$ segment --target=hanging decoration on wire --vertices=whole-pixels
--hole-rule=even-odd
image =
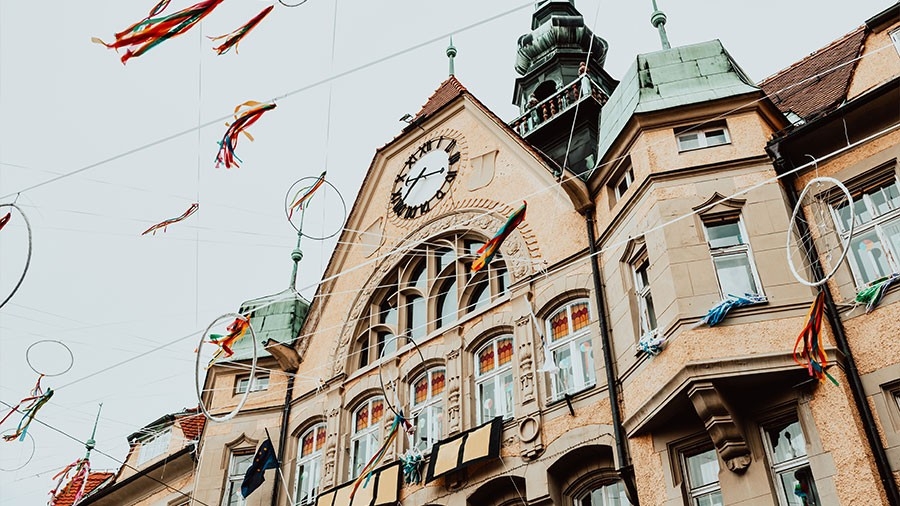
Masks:
[[[4,208],[9,208],[17,212],[23,223],[26,235],[27,246],[24,265],[22,272],[17,281],[8,294],[0,303],[0,309],[14,296],[21,286],[30,267],[33,246],[31,225],[27,217],[20,207],[14,203],[9,203],[5,204],[0,204],[0,214]],[[0,230],[5,234],[12,234],[12,228],[6,229],[7,226],[11,226],[10,223],[14,223],[12,211],[9,211],[0,218]]]
[[[168,219],[154,225],[144,231],[141,235],[145,235],[149,233],[155,234],[157,230],[161,229],[165,232],[168,226],[186,219],[195,213],[199,208],[199,203],[193,203],[183,214],[177,217]]]
[[[522,206],[511,214],[506,222],[495,235],[476,252],[480,255],[472,262],[471,272],[477,272],[486,267],[491,261],[504,241],[524,219],[527,205],[525,201]]]
[[[403,416],[403,412],[396,413],[390,429],[382,445],[369,460],[361,470],[352,487],[349,498],[351,503],[361,483],[364,489],[368,484],[373,472],[378,466],[383,459],[391,445],[394,444],[400,428],[402,426],[407,434],[414,433],[415,427]]]
[[[126,48],[126,52],[120,57],[123,64],[133,57],[139,57],[154,47],[169,39],[185,33],[213,11],[213,10],[225,0],[203,0],[192,6],[165,16],[160,16],[168,6],[170,0],[163,0],[152,8],[147,17],[122,31],[115,34],[115,41],[110,43],[105,42],[99,38],[93,37],[92,42],[101,44],[111,49],[117,49]]]
[[[639,340],[637,347],[640,350],[652,356],[656,356],[660,354],[666,342],[666,337],[659,335],[658,329],[653,331],[645,332]]]
[[[814,177],[803,189],[793,210],[786,242],[786,253],[789,268],[798,282],[810,287],[816,287],[825,283],[833,276],[848,254],[850,238],[853,232],[855,219],[852,196],[847,188],[839,181],[830,177]],[[836,224],[836,217],[840,219],[840,229]],[[824,275],[819,280],[816,272],[820,272]],[[813,251],[818,252],[818,258],[811,255]],[[837,213],[832,214],[832,209],[836,209]],[[817,271],[815,265],[820,267]]]
[[[87,484],[90,473],[90,462],[89,458],[81,458],[69,464],[59,472],[53,476],[52,480],[57,480],[55,487],[48,493],[51,495],[50,506],[57,504],[57,496],[64,483],[71,483],[75,489],[74,498],[71,504],[77,504],[85,494]]]
[[[324,171],[317,177],[304,177],[294,182],[288,190],[285,196],[285,215],[290,225],[301,235],[312,240],[324,240],[334,237],[342,231],[345,223],[347,211],[345,200],[335,186],[326,179],[326,172]],[[323,222],[318,233],[310,231],[309,223],[305,222],[307,211],[313,208],[322,208]]]
[[[694,327],[706,324],[711,327],[721,323],[729,312],[736,308],[762,303],[767,301],[766,297],[762,295],[752,294],[747,293],[743,296],[739,296],[730,294],[708,311],[707,315],[702,318]]]
[[[57,340],[44,339],[32,343],[26,350],[26,363],[35,373],[43,377],[55,377],[60,376],[70,371],[74,364],[74,356],[70,348],[64,342]],[[57,345],[63,349],[68,357],[66,366],[58,366],[58,370],[54,370],[46,369],[46,363],[43,367],[38,362],[37,358],[32,356],[38,347],[47,344],[53,344]]]
[[[866,304],[866,313],[873,311],[878,305],[890,286],[900,281],[900,274],[894,273],[889,276],[878,279],[872,282],[869,286],[858,292],[855,298],[855,302],[861,304]]]
[[[286,7],[298,7],[306,3],[309,0],[300,0],[299,2],[291,4],[287,3],[283,0],[278,0],[280,4]]]
[[[238,45],[248,33],[254,29],[274,8],[274,4],[265,8],[258,14],[243,25],[230,33],[224,35],[213,37],[208,37],[210,40],[215,41],[225,39],[222,44],[212,49],[219,55],[225,54],[233,48],[238,54]]]
[[[35,454],[36,446],[33,436],[27,432],[26,442],[20,439],[21,445],[16,445],[24,452],[14,456],[8,448],[4,448],[0,453],[0,472],[12,472],[17,471],[27,466],[32,460]],[[11,428],[3,433],[0,437],[4,437],[13,430]],[[30,443],[30,449],[23,448]],[[16,460],[15,464],[10,461]],[[27,453],[27,457],[22,457]],[[22,461],[21,464],[17,462]]]
[[[243,407],[247,400],[256,374],[258,354],[257,336],[248,316],[235,313],[227,313],[215,319],[201,335],[196,351],[195,372],[195,389],[200,409],[209,420],[215,422],[225,422],[237,415]],[[205,372],[223,358],[230,358],[235,356],[236,352],[235,348],[242,340],[249,330],[251,361],[249,372],[250,382],[240,398],[236,407],[229,413],[222,415],[215,415],[210,412],[206,403],[212,395],[213,390],[205,390],[201,380],[201,375],[206,377]],[[210,333],[227,320],[232,320],[225,329],[227,333],[223,334]],[[241,353],[235,360],[244,360],[248,358]],[[234,363],[233,367],[242,368],[246,366]]]
[[[824,311],[824,291],[820,290],[809,309],[806,318],[806,324],[797,338],[793,351],[794,360],[801,366],[807,369],[810,376],[816,378],[821,382],[828,378],[835,386],[839,383],[826,370],[828,363],[827,357],[823,349],[821,330],[822,318]]]
[[[0,421],[0,426],[14,413],[19,412],[23,415],[14,432],[3,436],[4,441],[9,442],[17,440],[24,441],[29,427],[37,413],[50,399],[53,395],[54,391],[48,387],[46,391],[42,389],[41,384],[42,374],[27,397],[23,398],[14,406],[10,410]]]
[[[226,123],[227,129],[222,139],[218,144],[219,150],[216,159],[216,168],[223,164],[228,169],[240,166],[238,162],[243,163],[241,159],[234,154],[240,134],[244,134],[250,141],[254,140],[253,136],[245,130],[256,123],[265,112],[276,108],[276,103],[263,103],[255,101],[247,101],[235,107],[234,112],[235,121],[230,124]]]

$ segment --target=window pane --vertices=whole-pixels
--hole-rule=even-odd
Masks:
[[[413,406],[418,405],[423,403],[427,400],[428,396],[428,374],[421,376],[419,380],[415,382],[413,389],[414,391],[414,397]]]
[[[365,465],[369,458],[368,449],[368,438],[362,437],[364,438],[357,439],[353,441],[353,455],[354,455],[351,472],[351,478],[357,477]]]
[[[581,374],[585,384],[575,386],[579,388],[586,386],[595,384],[595,377],[593,363],[592,343],[589,335],[581,339],[576,343],[579,359],[579,365],[581,368]]]
[[[439,272],[449,265],[455,260],[456,256],[454,250],[449,248],[441,248],[436,251],[436,255],[438,256],[438,270]]]
[[[556,380],[554,389],[557,396],[570,391],[573,387],[574,383],[574,375],[571,357],[570,347],[567,345],[553,351],[553,358],[558,370],[555,375]]]
[[[396,325],[397,321],[397,294],[395,293],[385,299],[380,306],[379,322],[390,325]]]
[[[896,182],[894,182],[872,193],[871,197],[877,213],[878,215],[882,215],[894,209],[900,208],[900,191]]]
[[[714,257],[714,262],[723,296],[733,295],[742,296],[746,293],[755,294],[759,293],[755,282],[748,257],[746,253],[740,253],[734,255],[720,256]]]
[[[698,506],[725,506],[722,498],[721,491],[716,491],[708,494],[703,495],[695,499],[695,504]]]
[[[817,493],[811,471],[808,465],[798,468],[783,472],[778,474],[778,481],[784,493],[786,499],[789,506],[802,506],[819,505]]]
[[[724,129],[717,129],[705,132],[707,146],[714,146],[728,143],[727,142],[727,138]]]
[[[678,139],[679,149],[682,150],[695,149],[700,147],[700,143],[698,134],[694,133],[689,134],[684,134],[679,136]]]
[[[388,332],[378,332],[378,352],[379,354],[377,358],[388,357],[394,354],[397,349],[397,337]]]
[[[409,296],[407,299],[407,335],[416,340],[423,338],[426,334],[427,327],[426,318],[426,311],[425,298],[418,296]]]
[[[466,241],[466,247],[465,252],[469,255],[478,255],[478,251],[485,243],[481,241]]]
[[[455,279],[438,298],[439,321],[438,322],[439,327],[441,327],[454,323],[457,317],[457,302],[458,298],[457,291],[457,284]]]
[[[511,418],[513,415],[514,400],[513,395],[514,382],[511,367],[506,373],[502,375],[500,379],[503,392],[503,406],[498,409],[498,414],[502,414],[506,418]]]
[[[624,487],[621,481],[616,482],[608,485],[605,485],[593,490],[582,499],[578,504],[580,506],[626,506],[630,504],[627,499]]]
[[[588,326],[590,322],[589,310],[588,309],[588,305],[585,301],[584,303],[576,303],[571,306],[573,332],[578,331]]]
[[[491,343],[478,353],[478,375],[483,375],[493,370],[496,364],[495,361],[495,355],[494,344]]]
[[[709,450],[686,458],[686,465],[689,485],[692,490],[709,484],[718,482],[719,465],[714,448]],[[704,503],[707,504],[717,504],[715,503]]]
[[[741,236],[739,223],[737,221],[733,222],[716,225],[706,225],[708,235],[710,248],[718,248],[729,247],[744,244]]]
[[[467,312],[471,312],[488,304],[490,300],[489,279],[485,278],[473,290],[470,303],[466,309]]]
[[[478,412],[478,424],[491,419],[497,414],[496,397],[496,385],[493,377],[488,380],[478,384],[478,398],[479,406],[477,406]]]
[[[436,397],[442,393],[445,386],[445,372],[442,368],[441,370],[436,370],[431,373],[431,396]]]
[[[772,455],[772,464],[777,464],[795,459],[796,458],[806,456],[806,445],[804,436],[800,425],[798,421],[794,421],[789,423],[784,423],[766,428],[765,431],[774,455]]]
[[[414,268],[413,272],[410,277],[409,285],[419,290],[424,293],[425,292],[427,283],[426,266],[424,261],[422,261]]]
[[[569,334],[569,323],[568,314],[565,308],[551,318],[550,323],[552,340],[555,341]]]
[[[419,412],[415,418],[415,428],[414,443],[417,448],[422,451],[430,447],[429,440],[429,429],[431,422],[430,409],[426,408]]]
[[[512,338],[502,338],[497,340],[497,363],[499,367],[510,363],[513,357],[513,347]]]
[[[866,205],[864,198],[860,197],[862,198],[858,198],[853,201],[853,208],[856,220],[855,224],[858,226],[870,222],[872,219],[872,215],[869,211]]]
[[[874,230],[860,235],[854,235],[850,242],[850,250],[862,278],[862,283],[868,283],[891,273],[886,254],[879,238]]]
[[[498,288],[497,295],[506,293],[508,287],[510,283],[508,271],[504,267],[500,267],[496,269],[497,275]],[[489,267],[493,269],[493,266]]]
[[[900,250],[900,219],[896,219],[885,224],[882,228],[883,234],[887,240],[888,251],[890,259],[896,261],[898,259],[897,254]],[[897,268],[891,268],[891,272],[896,272]]]
[[[648,276],[649,262],[645,259],[635,270],[636,288],[640,291],[645,287],[649,286],[649,278]]]
[[[641,316],[642,326],[644,331],[651,331],[657,329],[657,321],[655,313],[655,309],[653,303],[652,295],[648,292],[642,299],[643,301],[643,312]]]

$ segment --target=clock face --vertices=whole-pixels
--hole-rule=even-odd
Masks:
[[[390,199],[392,210],[399,218],[412,219],[426,214],[442,199],[446,197],[457,175],[461,156],[455,139],[442,136],[427,141],[417,148],[407,159],[396,177]]]

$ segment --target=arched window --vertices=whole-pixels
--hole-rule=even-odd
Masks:
[[[295,505],[300,506],[313,505],[318,491],[321,475],[323,453],[326,437],[326,426],[323,422],[306,430],[300,438],[297,455],[295,497]]]
[[[513,392],[514,384],[512,368],[513,352],[514,348],[512,335],[505,335],[493,339],[479,348],[475,355],[476,410],[476,423],[480,424],[492,419],[497,416],[502,416],[506,419],[512,418],[514,403]]]
[[[556,83],[552,80],[548,80],[543,82],[537,87],[533,93],[537,100],[541,101],[549,97],[555,93],[557,89]]]
[[[445,386],[445,368],[433,368],[420,375],[411,385],[412,413],[416,429],[414,439],[415,446],[422,452],[429,452],[432,445],[442,437],[443,406],[442,393]]]
[[[352,425],[350,466],[350,479],[356,478],[364,467],[380,446],[382,434],[381,421],[384,415],[384,397],[378,396],[364,401],[353,413]]]
[[[551,354],[558,370],[551,374],[551,389],[554,400],[568,393],[574,393],[595,384],[595,372],[593,359],[592,340],[589,325],[592,317],[587,299],[579,299],[565,305],[554,312],[547,320],[546,324]]]
[[[630,505],[626,495],[622,481],[615,482],[592,487],[574,500],[574,506],[623,506]]]

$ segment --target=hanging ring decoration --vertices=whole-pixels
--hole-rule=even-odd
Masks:
[[[34,372],[43,377],[53,377],[60,376],[70,371],[74,364],[74,356],[72,351],[66,344],[61,341],[57,340],[44,339],[32,343],[26,350],[26,363]],[[39,370],[33,363],[30,354],[34,347],[43,343],[55,343],[62,347],[67,353],[69,357],[69,365],[59,372],[47,372]]]
[[[286,218],[291,226],[301,235],[311,240],[326,240],[334,237],[343,231],[347,215],[347,208],[345,200],[339,190],[325,178],[324,171],[319,177],[304,177],[294,182],[286,192],[284,208]],[[323,231],[323,235],[315,236],[303,231],[303,219],[306,205],[318,196],[317,192],[327,191],[331,189],[336,194],[340,203],[340,219],[334,231]],[[338,209],[327,209],[329,215]]]
[[[403,406],[399,406],[399,397],[397,401],[398,406],[396,406],[389,401],[385,386],[384,375],[383,376],[384,353],[388,346],[383,346],[379,356],[378,371],[379,383],[383,394],[384,400],[389,409],[396,415],[404,419],[410,419],[410,414],[408,409],[405,416],[404,414]],[[407,341],[412,344],[422,363],[426,362],[424,356],[420,348],[413,338],[409,337],[406,337]]]
[[[791,272],[797,281],[809,287],[820,287],[831,278],[844,261],[849,251],[849,243],[856,221],[853,215],[853,198],[847,187],[835,178],[822,176],[814,178],[808,182],[798,198],[792,213],[786,241],[786,259]],[[815,240],[822,244],[816,248],[820,255],[830,266],[823,266],[824,275],[822,279],[807,279],[800,271],[807,270],[817,260],[808,258],[806,245],[811,243]],[[844,231],[837,229],[836,221],[841,218],[831,211],[832,206],[836,209],[848,209],[849,219]],[[806,235],[802,234],[798,227],[798,218],[807,223]],[[795,251],[800,251],[800,261],[807,261],[807,265],[801,265],[799,271]],[[837,243],[829,247],[829,241]]]
[[[291,7],[291,8],[300,6],[306,3],[309,0],[301,0],[297,3],[293,4],[286,3],[284,0],[278,0],[280,4],[286,7]]]
[[[9,468],[0,467],[0,472],[12,472],[17,471],[23,468],[29,464],[32,460],[35,454],[36,447],[35,442],[33,437],[30,433],[26,433],[27,437],[31,444],[31,448],[30,453],[26,461],[17,467],[13,467]],[[15,431],[11,429],[3,432],[5,433],[11,433]],[[3,450],[2,451],[9,447],[8,445],[2,445]]]
[[[0,309],[12,298],[21,286],[30,267],[33,246],[31,225],[26,215],[20,207],[14,203],[0,204],[0,215],[2,215],[2,209],[5,207],[15,209],[22,218],[25,224],[27,232],[28,244],[26,261],[21,275],[12,290],[0,304]],[[9,214],[0,217],[0,229],[7,224],[9,218]]]
[[[226,313],[215,319],[201,335],[197,348],[195,366],[195,388],[199,406],[202,412],[208,420],[218,423],[228,421],[237,415],[243,408],[250,394],[253,380],[256,374],[258,354],[257,336],[250,322],[249,317],[236,313]],[[223,353],[230,356],[226,349],[226,345],[216,352],[210,362],[205,366],[201,365],[201,350],[204,345],[216,344],[206,340],[211,330],[221,322],[228,319],[235,319],[229,327],[230,331],[234,325],[246,326],[252,340],[252,358],[247,388],[234,409],[225,415],[215,416],[209,411],[203,399],[203,386],[200,381],[201,367],[208,370]],[[243,333],[235,341],[243,337]]]

